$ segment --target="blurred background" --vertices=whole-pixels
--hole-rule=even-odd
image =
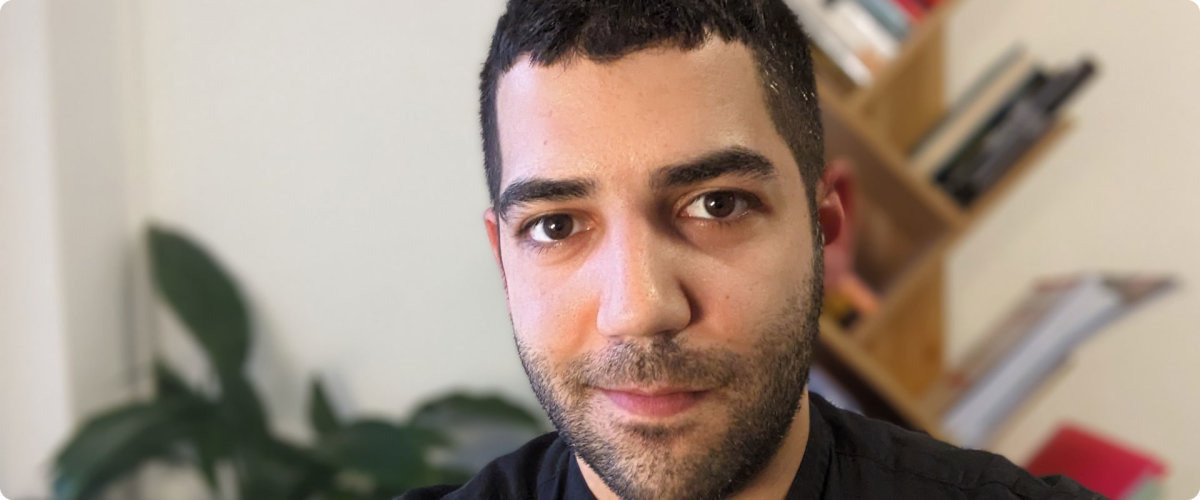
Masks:
[[[11,0],[0,11],[0,492],[12,499],[52,497],[55,453],[97,412],[159,393],[152,361],[161,357],[191,385],[204,386],[213,378],[205,353],[156,291],[145,231],[151,222],[175,229],[203,246],[236,281],[249,310],[252,335],[246,371],[277,434],[300,443],[312,440],[310,379],[318,374],[339,413],[401,420],[430,399],[454,390],[496,396],[541,415],[513,347],[501,286],[480,218],[487,202],[477,121],[478,75],[502,2],[331,1]],[[898,265],[884,259],[863,276],[885,318],[912,310],[908,301],[935,302],[931,378],[962,365],[1043,278],[1099,271],[1160,273],[1174,279],[1176,288],[1081,341],[978,445],[1028,465],[1067,423],[1150,462],[1161,498],[1192,498],[1200,488],[1199,301],[1192,284],[1200,280],[1199,168],[1200,62],[1200,7],[1187,0],[947,1],[910,11],[894,52],[872,62],[867,81],[854,81],[838,63],[822,67],[825,107],[863,189],[860,253],[891,244],[871,231],[870,213],[917,205],[897,225],[912,230]],[[1037,142],[1002,192],[966,209],[917,176],[887,184],[924,134],[1016,46],[1056,71],[1090,57],[1097,72],[1056,115],[1048,140]],[[932,430],[942,416],[922,400],[937,381],[906,371],[895,350],[906,341],[881,342],[847,327],[835,337],[830,373],[857,392],[881,393],[901,422]],[[911,74],[941,97],[938,111],[908,138],[892,133],[897,121],[877,111],[915,91],[903,84]],[[210,498],[199,473],[159,471],[116,497]],[[918,202],[892,199],[908,189]]]

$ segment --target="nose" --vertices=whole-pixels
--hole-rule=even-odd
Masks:
[[[601,284],[596,323],[599,333],[612,339],[661,336],[673,336],[692,322],[692,308],[680,278],[684,265],[679,255],[673,251],[669,238],[659,234],[648,224],[628,224],[617,228],[610,228],[601,247],[596,272]]]

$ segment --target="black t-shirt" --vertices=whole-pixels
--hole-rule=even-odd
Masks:
[[[811,393],[810,432],[804,456],[786,497],[790,499],[1088,499],[1104,498],[1063,476],[1035,477],[1001,456],[982,451],[956,448],[928,436],[836,408],[817,395]],[[515,452],[494,461],[463,486],[437,486],[412,490],[399,500],[457,499],[593,499],[570,448],[555,432],[534,439]]]

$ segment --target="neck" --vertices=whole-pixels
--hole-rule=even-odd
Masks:
[[[765,467],[751,479],[744,488],[731,496],[729,500],[775,498],[780,499],[784,498],[799,468],[806,449],[810,429],[809,396],[806,388],[796,413],[779,449]],[[586,462],[576,455],[576,460],[588,487],[598,500],[620,500]]]

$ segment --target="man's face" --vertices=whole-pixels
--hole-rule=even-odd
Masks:
[[[648,49],[605,64],[579,58],[545,68],[520,60],[498,83],[497,106],[503,173],[497,211],[486,216],[493,247],[501,264],[519,353],[537,395],[562,435],[611,490],[626,498],[704,497],[736,491],[774,455],[796,412],[806,382],[820,290],[820,246],[814,244],[812,217],[798,165],[771,121],[751,53],[742,45],[714,41],[696,50]]]

